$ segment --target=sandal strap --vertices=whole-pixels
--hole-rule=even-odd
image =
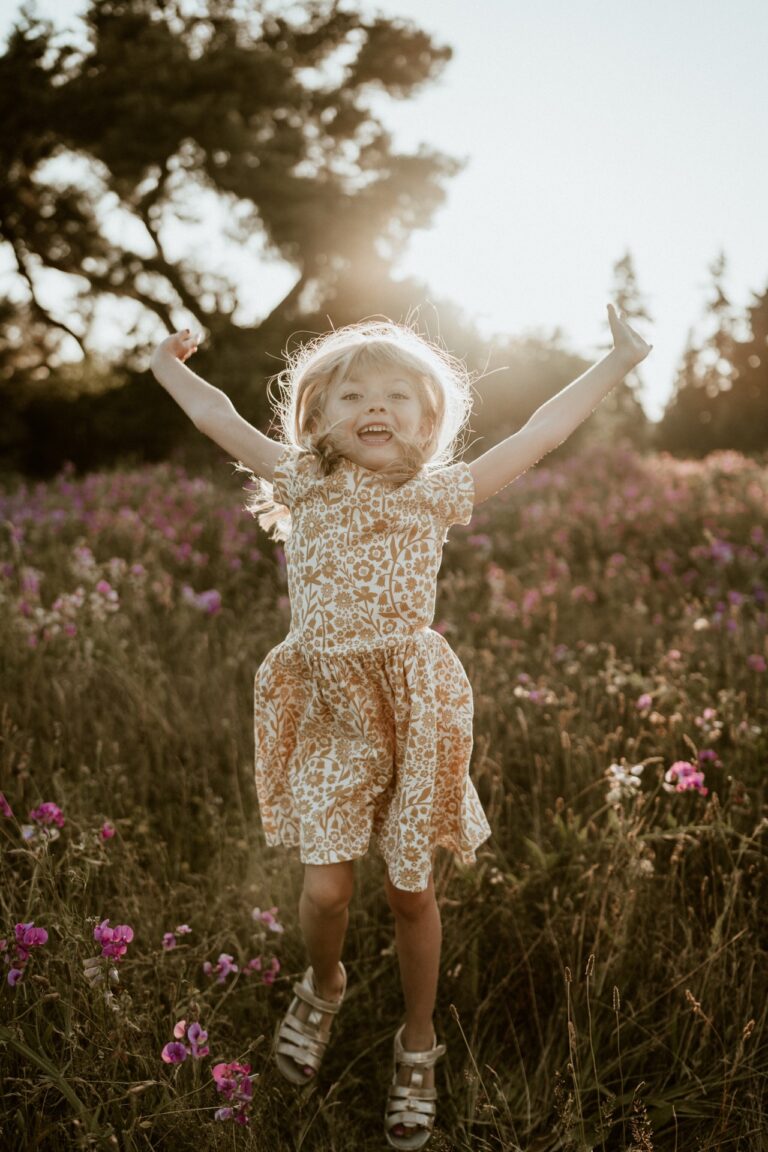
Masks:
[[[415,1110],[428,1113],[436,1111],[437,1089],[423,1089],[415,1090],[409,1087],[394,1085],[390,1087],[388,1095],[388,1108],[396,1109],[406,1107],[411,1107]]]
[[[325,1000],[315,992],[312,989],[309,985],[297,982],[294,986],[294,994],[298,996],[299,1000],[302,1000],[313,1008],[317,1008],[321,1011],[326,1011],[334,1016],[341,1007],[341,1002],[344,998],[343,991],[339,1000]],[[307,969],[308,973],[312,969]]]
[[[423,1066],[427,1068],[433,1067],[442,1056],[447,1052],[446,1044],[436,1044],[436,1038],[432,1049],[427,1051],[408,1051],[403,1048],[401,1038],[405,1028],[404,1023],[395,1035],[395,1060],[397,1064],[401,1064],[411,1067]]]
[[[431,1131],[434,1123],[434,1117],[425,1117],[420,1114],[409,1112],[401,1112],[403,1113],[389,1115],[385,1117],[385,1130],[390,1131],[395,1127],[403,1125],[408,1125],[425,1129]]]
[[[319,1034],[314,1030],[306,1027],[306,1022],[300,1020],[288,1012],[281,1023],[278,1034],[278,1039],[315,1053],[321,1057],[328,1043],[328,1039]]]

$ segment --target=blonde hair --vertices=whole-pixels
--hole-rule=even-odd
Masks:
[[[451,462],[463,445],[463,437],[472,409],[472,383],[463,364],[444,350],[422,338],[412,328],[390,322],[368,321],[343,327],[304,343],[297,351],[286,355],[286,368],[269,382],[277,385],[279,396],[273,402],[284,443],[314,456],[318,475],[331,473],[345,455],[345,439],[334,428],[323,430],[321,424],[325,399],[329,389],[358,370],[388,369],[403,373],[414,385],[429,431],[426,443],[419,443],[394,433],[401,450],[400,459],[380,471],[383,478],[394,484],[404,483],[424,467],[437,467]],[[251,495],[245,506],[276,539],[286,539],[290,531],[290,511],[274,500],[272,484],[254,476],[250,469],[238,462],[237,469],[248,472],[259,484],[259,490]]]

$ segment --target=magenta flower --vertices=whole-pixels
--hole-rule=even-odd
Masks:
[[[765,672],[767,667],[765,658],[760,654],[752,654],[747,657],[747,664],[750,669],[757,672]]]
[[[670,792],[698,791],[700,795],[704,796],[708,795],[708,790],[704,785],[704,773],[691,763],[687,761],[677,761],[665,772],[663,788]]]
[[[215,967],[208,961],[204,962],[202,967],[205,974],[209,976],[216,974],[218,983],[225,983],[228,975],[239,972],[238,965],[234,963],[232,956],[223,953],[219,955],[218,962]]]
[[[0,812],[4,816],[11,819],[13,818],[13,812],[4,794],[0,791]]]
[[[163,934],[162,942],[162,946],[165,951],[169,951],[175,949],[177,945],[176,936],[171,932],[167,932]]]
[[[230,1106],[219,1108],[215,1114],[215,1119],[222,1120],[233,1119],[238,1124],[248,1124],[249,1120],[247,1110],[252,1102],[253,1086],[250,1077],[251,1065],[243,1065],[237,1062],[221,1063],[214,1066],[212,1073],[218,1092],[228,1101]]]
[[[46,929],[39,927],[35,927],[34,922],[19,923],[14,926],[14,947],[13,956],[6,956],[6,963],[11,965],[7,978],[9,985],[13,987],[21,980],[26,966],[30,958],[32,950],[46,944],[49,938]],[[3,939],[0,943],[0,951],[8,952],[8,941]]]
[[[652,696],[648,693],[644,693],[637,699],[636,708],[642,712],[651,708],[653,701]]]
[[[164,1046],[161,1053],[161,1057],[164,1062],[170,1064],[178,1064],[182,1062],[186,1059],[188,1052],[186,1045],[180,1042],[170,1042]]]
[[[48,932],[43,928],[34,926],[34,922],[18,923],[15,926],[15,937],[17,946],[22,946],[27,949],[44,945],[48,940]]]
[[[50,826],[55,825],[59,828],[63,827],[65,820],[62,811],[59,806],[52,802],[46,802],[41,804],[38,808],[34,809],[29,812],[29,818],[41,826]]]
[[[114,826],[110,821],[105,821],[101,827],[99,835],[102,841],[106,841],[110,840],[115,836],[116,830]]]
[[[121,924],[111,928],[107,918],[94,928],[93,936],[96,941],[102,945],[102,956],[118,960],[122,958],[127,950],[128,944],[133,940],[134,934],[133,930],[130,926]]]

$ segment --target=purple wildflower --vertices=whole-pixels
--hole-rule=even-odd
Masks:
[[[4,816],[11,819],[13,818],[13,812],[4,794],[0,791],[0,812]]]
[[[180,1042],[175,1041],[166,1044],[163,1048],[161,1053],[161,1057],[164,1062],[170,1064],[178,1064],[184,1061],[188,1055],[188,1051],[186,1045]]]

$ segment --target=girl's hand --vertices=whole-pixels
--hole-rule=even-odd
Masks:
[[[627,364],[627,371],[634,367],[647,357],[653,346],[647,343],[627,322],[623,315],[619,317],[613,305],[608,303],[608,316],[615,349]]]
[[[191,333],[189,329],[184,330],[173,334],[165,339],[156,349],[156,353],[168,353],[183,363],[193,354],[197,351],[199,342],[202,338],[202,333],[196,334]]]

